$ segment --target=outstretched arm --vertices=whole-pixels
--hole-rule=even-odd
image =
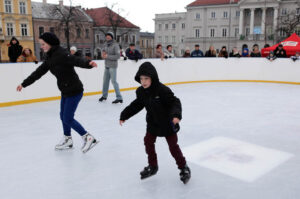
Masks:
[[[23,87],[24,88],[28,86],[35,82],[35,81],[39,79],[48,72],[49,68],[48,64],[45,62],[39,66],[31,75],[24,80],[22,84],[17,87],[17,91],[21,91]]]
[[[89,60],[85,58],[72,55],[68,55],[67,57],[67,61],[68,65],[75,66],[79,67],[84,68],[90,69],[94,67],[97,67],[97,63],[93,61]]]
[[[121,125],[127,120],[131,117],[139,112],[144,108],[144,103],[143,105],[142,101],[138,98],[136,99],[128,106],[121,112],[120,117],[120,125]]]

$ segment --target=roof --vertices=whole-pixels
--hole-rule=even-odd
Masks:
[[[154,33],[146,32],[140,32],[140,37],[153,37],[154,39]]]
[[[60,20],[61,18],[61,14],[57,13],[55,13],[56,8],[60,6],[56,4],[43,3],[39,2],[31,2],[32,10],[32,15],[33,19],[53,19]],[[80,21],[93,22],[92,18],[88,15],[79,7],[74,7],[75,9],[75,13],[76,21]],[[69,10],[70,7],[68,6],[63,6],[63,9],[61,9],[63,12],[67,14]]]
[[[241,0],[197,0],[193,2],[186,6],[189,7],[200,6],[215,5],[229,4],[232,3],[230,4],[235,4],[239,2]]]
[[[112,25],[109,19],[109,15],[110,17],[111,15],[116,22],[119,18],[121,22],[122,23],[118,24],[118,27],[129,28],[138,28],[139,30],[139,27],[130,22],[124,18],[107,7],[103,7],[99,8],[91,9],[86,9],[85,11],[94,21],[96,26],[108,26],[108,27],[112,26]]]

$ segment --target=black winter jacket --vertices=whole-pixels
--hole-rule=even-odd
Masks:
[[[26,87],[30,85],[39,79],[49,71],[57,78],[57,84],[59,89],[64,97],[68,97],[73,96],[79,94],[83,92],[83,86],[74,68],[74,66],[85,68],[93,68],[89,64],[90,61],[85,59],[81,57],[70,55],[68,51],[63,48],[59,46],[53,46],[47,53],[47,57],[43,64],[38,67],[29,77],[25,79],[21,85],[24,87]]]
[[[10,45],[8,49],[8,54],[10,62],[17,62],[17,58],[22,54],[23,47],[20,45],[18,40],[14,37],[13,37],[10,42]],[[15,45],[14,43],[13,45],[12,40],[16,40],[17,42]]]
[[[141,65],[135,77],[135,80],[140,83],[140,76],[143,75],[151,77],[152,82],[150,88],[144,89],[141,85],[136,91],[136,99],[128,106],[123,110],[119,119],[124,121],[128,119],[139,112],[145,107],[147,112],[146,118],[147,124],[147,132],[157,136],[168,136],[178,132],[179,130],[179,124],[174,125],[172,121],[174,117],[182,119],[182,110],[180,100],[176,97],[174,95],[171,89],[159,82],[158,75],[153,65],[149,62],[146,62]]]

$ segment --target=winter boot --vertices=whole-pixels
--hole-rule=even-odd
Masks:
[[[158,170],[158,167],[156,166],[152,166],[148,165],[150,166],[145,167],[143,171],[140,172],[141,178],[142,179],[143,179],[147,178],[156,174]]]
[[[106,98],[102,96],[99,100],[99,102],[107,101],[105,100],[108,98]]]
[[[186,164],[184,167],[180,169],[180,179],[184,184],[188,183],[188,182],[191,177],[191,173],[190,169]]]
[[[97,144],[98,142],[91,134],[87,133],[86,134],[82,136],[84,143],[81,149],[83,153],[86,153],[87,152]]]
[[[123,100],[122,100],[117,99],[113,101],[112,104],[123,103]]]
[[[72,138],[71,136],[64,136],[62,140],[61,139],[60,143],[55,146],[55,149],[58,150],[62,150],[71,149],[73,147],[73,143]]]

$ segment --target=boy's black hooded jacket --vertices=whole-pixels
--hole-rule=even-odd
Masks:
[[[90,61],[83,58],[71,55],[63,48],[59,46],[53,46],[47,53],[47,57],[43,64],[38,67],[29,77],[25,79],[21,85],[24,87],[26,87],[30,85],[39,79],[49,71],[57,78],[57,84],[59,89],[64,97],[68,97],[73,96],[79,94],[83,92],[83,86],[74,68],[74,66],[85,68],[93,68],[89,64]]]
[[[172,121],[174,117],[182,119],[182,110],[180,100],[174,96],[173,92],[166,86],[159,82],[159,80],[157,72],[153,65],[149,62],[144,62],[140,67],[135,77],[135,80],[140,83],[140,75],[151,77],[152,82],[150,88],[144,89],[141,85],[136,91],[136,99],[127,107],[123,110],[119,119],[124,121],[128,119],[140,111],[145,107],[147,112],[146,118],[147,124],[147,132],[157,136],[168,136],[178,132],[179,128],[179,124],[174,125]]]

